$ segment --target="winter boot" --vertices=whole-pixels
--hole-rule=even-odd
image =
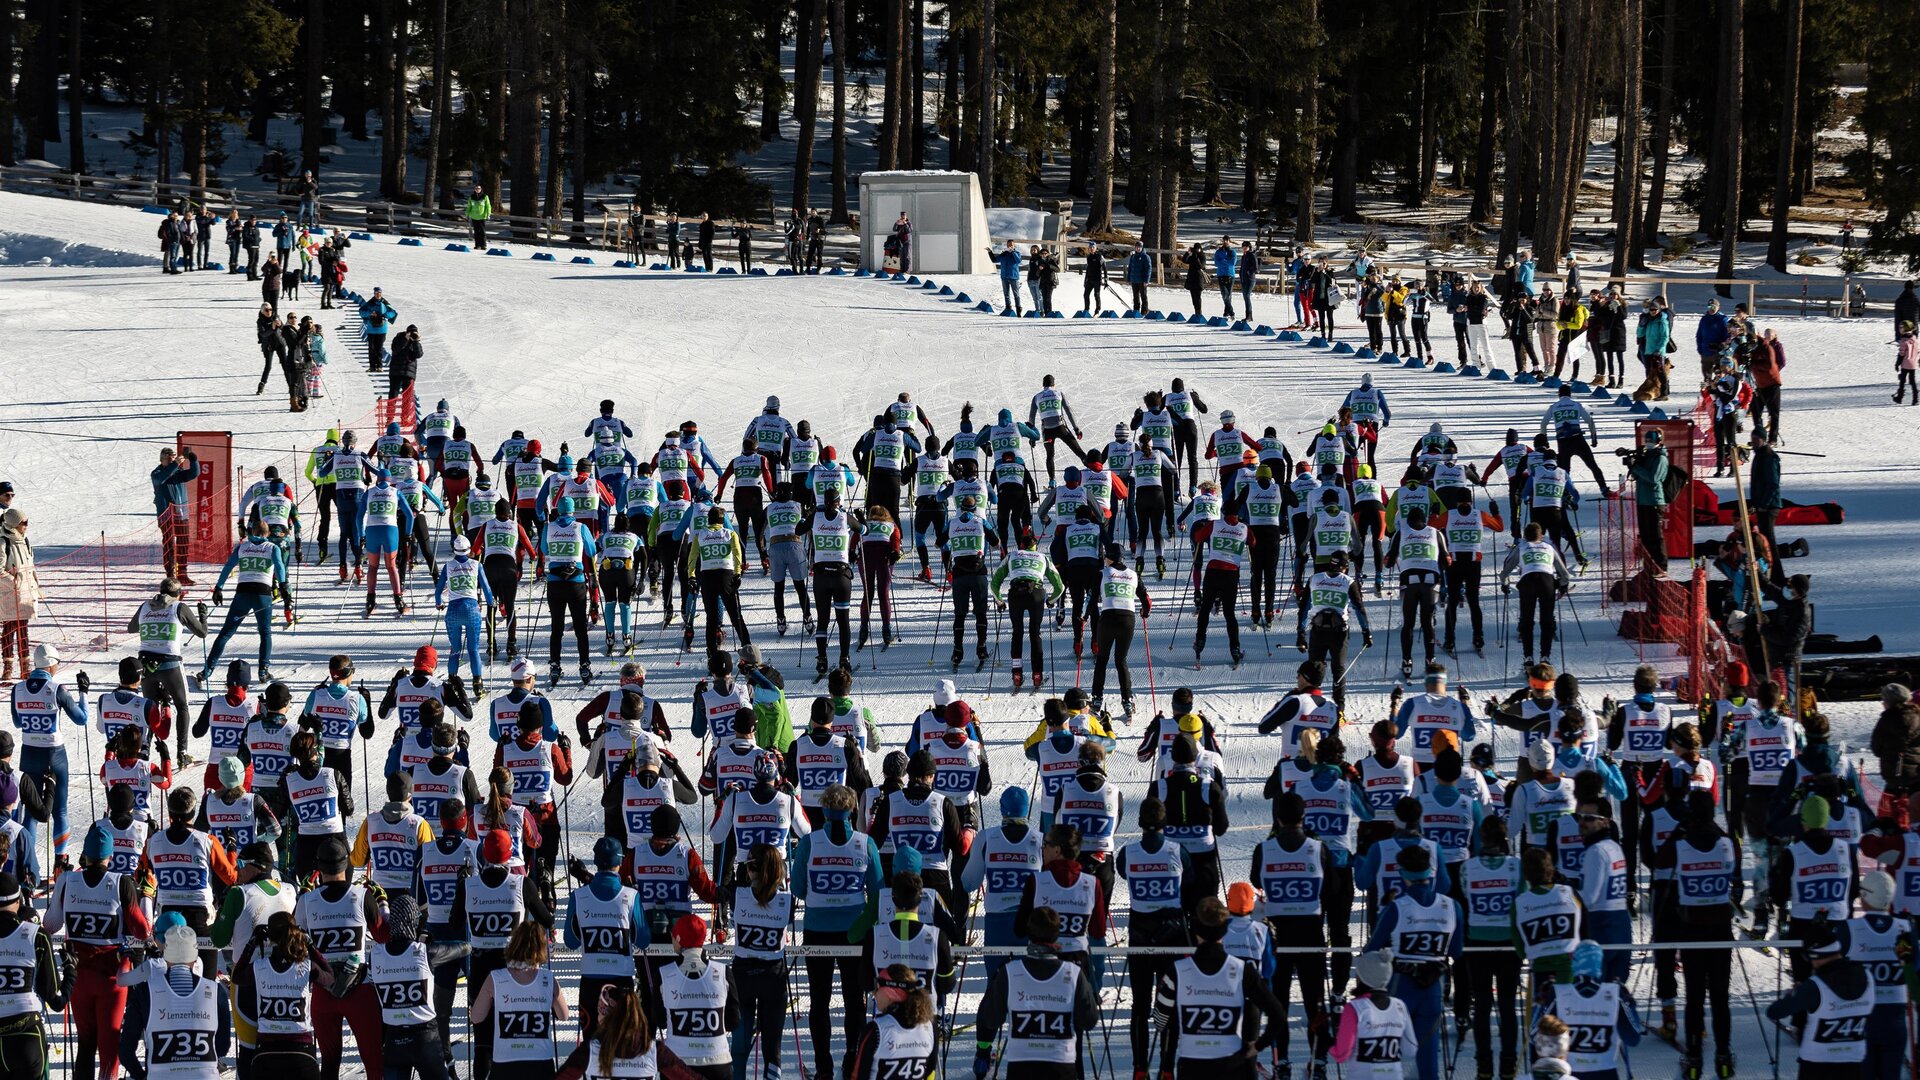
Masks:
[[[1652,1029],[1654,1034],[1660,1038],[1670,1042],[1676,1039],[1678,1035],[1677,1014],[1676,1006],[1672,1004],[1662,1004],[1660,1022]]]

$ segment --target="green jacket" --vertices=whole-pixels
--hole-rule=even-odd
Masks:
[[[487,195],[483,194],[476,198],[471,197],[466,200],[463,209],[469,220],[483,221],[490,218],[492,210],[491,200]]]
[[[1669,468],[1667,451],[1662,447],[1656,453],[1644,454],[1637,458],[1630,472],[1635,484],[1635,503],[1640,506],[1665,506],[1666,502],[1663,487]]]

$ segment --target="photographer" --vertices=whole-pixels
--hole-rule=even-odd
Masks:
[[[1650,564],[1663,573],[1669,567],[1664,538],[1665,516],[1668,504],[1666,485],[1669,463],[1661,431],[1651,427],[1642,430],[1638,448],[1620,448],[1615,451],[1624,461],[1634,482],[1639,541]]]

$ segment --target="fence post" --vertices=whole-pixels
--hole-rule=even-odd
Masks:
[[[101,577],[100,592],[102,607],[102,647],[106,644],[106,636],[110,633],[111,617],[108,606],[107,589],[108,580],[106,546],[106,535],[103,529],[100,533],[100,557]]]

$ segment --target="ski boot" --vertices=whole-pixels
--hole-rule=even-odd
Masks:
[[[1383,595],[1384,583],[1383,571],[1376,570],[1374,578],[1374,593],[1376,597]]]
[[[1477,655],[1484,656],[1485,638],[1477,633],[1473,639],[1473,649]]]
[[[473,678],[472,690],[475,700],[483,699],[486,694],[486,690],[482,678],[477,675]]]
[[[589,663],[584,661],[580,664],[579,673],[582,687],[591,685],[594,678],[594,674]]]
[[[924,583],[932,583],[932,576],[929,567],[923,565],[915,579]]]
[[[1308,1080],[1327,1080],[1328,1070],[1326,1061],[1317,1059],[1309,1065],[1308,1074]]]
[[[614,653],[615,647],[615,638],[613,633],[610,629],[605,636],[604,646],[604,654],[610,658]]]
[[[856,647],[858,651],[864,651],[868,646],[870,637],[868,628],[862,627],[859,632]]]
[[[1716,1053],[1715,1074],[1721,1080],[1729,1080],[1736,1075],[1735,1059],[1733,1054],[1729,1051],[1722,1049]]]
[[[405,599],[401,594],[395,594],[393,598],[396,610],[396,614],[404,616],[409,613],[410,608]]]
[[[1242,649],[1236,647],[1230,650],[1231,666],[1236,669],[1239,668],[1244,659],[1245,654]]]
[[[1123,724],[1129,724],[1135,709],[1135,704],[1133,696],[1125,696],[1122,701],[1122,710],[1117,720]]]
[[[48,879],[49,883],[55,882],[65,873],[72,869],[72,863],[70,857],[67,853],[60,853],[56,858],[53,865],[51,874]]]
[[[1281,1061],[1276,1062],[1272,1073],[1274,1080],[1292,1080],[1292,1066],[1290,1061]]]
[[[816,681],[825,678],[828,672],[828,664],[824,650],[816,655]],[[955,662],[956,668],[958,663],[958,659],[956,655]]]
[[[1077,632],[1072,644],[1073,654],[1077,660],[1083,656],[1084,648],[1084,644],[1082,636]]]
[[[364,615],[365,618],[371,618],[377,606],[377,600],[373,593],[369,592],[366,597]]]
[[[1400,679],[1403,681],[1410,680],[1413,670],[1411,659],[1407,659],[1402,662],[1400,673]]]
[[[1012,684],[1015,689],[1019,689],[1023,684],[1024,677],[1022,668],[1019,664],[1015,664],[1012,670]]]
[[[1156,580],[1164,580],[1165,574],[1165,562],[1162,556],[1156,555],[1155,560]]]
[[[1661,1015],[1660,1022],[1651,1029],[1653,1034],[1662,1039],[1671,1042],[1677,1039],[1679,1032],[1677,1020],[1677,1009],[1673,1004],[1661,1005]]]
[[[1476,1080],[1495,1080],[1495,1073],[1493,1063],[1490,1061],[1479,1062],[1476,1067]]]
[[[556,662],[550,665],[548,677],[550,689],[557,686],[561,679],[562,675],[561,665]]]
[[[1444,640],[1441,646],[1442,651],[1450,655],[1456,654],[1456,643],[1453,639],[1449,638]]]
[[[281,680],[278,674],[264,668],[256,674],[256,682],[265,685],[269,685],[273,682]]]
[[[1679,1074],[1682,1080],[1701,1080],[1702,1074],[1702,1067],[1701,1058],[1697,1050],[1686,1050],[1680,1058]]]
[[[1037,689],[1045,680],[1044,671],[1037,662],[1030,678],[1030,685]]]
[[[776,618],[776,633],[777,637],[784,637],[788,629],[788,621],[783,617]]]
[[[963,651],[961,647],[955,646],[950,656],[950,662],[953,671],[957,672],[963,660]]]
[[[691,650],[694,637],[694,629],[689,623],[684,632],[682,650],[684,652]]]

